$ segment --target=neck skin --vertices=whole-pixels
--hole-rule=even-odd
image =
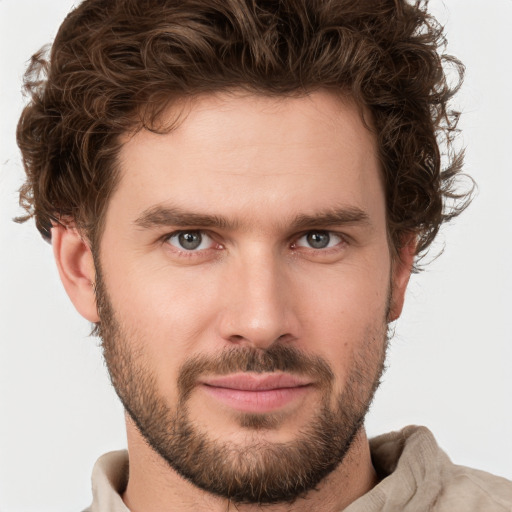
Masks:
[[[131,512],[222,512],[230,511],[247,512],[308,512],[312,510],[324,512],[339,512],[373,488],[379,481],[372,465],[368,440],[363,426],[359,431],[343,461],[338,468],[325,478],[314,492],[312,491],[292,504],[250,505],[230,504],[227,500],[210,494],[198,488],[175,472],[144,440],[130,418],[126,414],[127,433],[129,457],[129,479],[127,487],[122,497],[124,502]]]

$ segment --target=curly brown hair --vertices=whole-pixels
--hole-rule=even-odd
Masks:
[[[116,161],[123,133],[143,128],[155,129],[159,114],[178,98],[239,87],[254,93],[275,96],[304,95],[323,87],[349,94],[371,115],[371,129],[375,130],[386,192],[388,232],[394,249],[400,247],[405,234],[414,233],[418,239],[417,255],[422,255],[434,239],[442,223],[458,215],[469,203],[471,192],[457,193],[456,184],[462,165],[462,152],[453,149],[459,114],[451,110],[448,103],[461,84],[464,68],[456,58],[443,54],[446,43],[442,27],[427,13],[427,1],[412,5],[401,0],[86,0],[70,13],[60,27],[48,58],[46,48],[33,56],[25,76],[25,89],[31,97],[19,120],[17,137],[28,179],[20,190],[20,203],[28,213],[17,221],[35,217],[37,228],[49,241],[52,223],[71,218],[95,247],[99,243],[108,200],[120,176]],[[449,84],[447,69],[454,70],[455,84]]]

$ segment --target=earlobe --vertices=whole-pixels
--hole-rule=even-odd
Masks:
[[[392,291],[388,322],[396,321],[400,317],[404,304],[405,294],[413,266],[416,253],[416,245],[417,243],[415,235],[410,235],[404,245],[400,248],[393,264],[392,279]]]
[[[95,274],[94,262],[91,250],[76,228],[71,226],[64,226],[59,224],[52,227],[52,244],[55,258],[61,280],[68,295],[79,313],[90,322],[95,323],[99,321],[94,290]]]

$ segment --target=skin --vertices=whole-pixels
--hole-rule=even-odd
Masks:
[[[334,393],[342,394],[357,356],[366,355],[369,371],[379,374],[379,359],[384,352],[387,324],[400,315],[414,254],[413,239],[392,260],[387,236],[384,191],[379,169],[375,137],[362,122],[360,111],[351,101],[322,90],[301,98],[270,98],[234,91],[200,96],[182,105],[184,116],[177,129],[163,136],[143,130],[127,137],[119,156],[121,180],[109,203],[99,254],[104,281],[112,306],[126,335],[127,350],[139,349],[145,365],[152,370],[159,393],[171,407],[177,405],[177,378],[180,368],[195,355],[215,356],[231,347],[251,347],[264,350],[279,342],[328,361],[334,375]],[[123,498],[131,511],[226,511],[230,506],[224,499],[204,492],[178,475],[145,441],[129,416],[126,417],[131,476]],[[251,431],[240,427],[240,413],[214,399],[198,385],[189,398],[190,421],[215,437],[241,446],[293,441],[316,415],[321,392],[314,386],[276,410],[272,428]],[[293,503],[264,506],[267,511],[339,511],[377,484],[365,432],[361,427],[342,463],[315,490]],[[55,255],[63,284],[79,312],[91,322],[99,322],[94,293],[95,269],[89,245],[72,226],[56,226],[52,232]],[[156,224],[148,221],[148,214],[157,207],[224,218],[227,225],[205,225],[204,220]],[[184,251],[172,234],[180,230],[201,230],[206,241],[197,251]],[[307,234],[317,229],[330,234],[330,247],[321,250],[308,245]],[[325,212],[363,212],[358,221],[325,220]],[[236,505],[239,511],[261,510],[258,505]],[[298,216],[308,216],[308,223],[296,224]],[[169,122],[175,110],[168,111]]]

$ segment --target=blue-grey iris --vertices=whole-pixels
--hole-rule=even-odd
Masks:
[[[202,241],[202,236],[200,232],[184,232],[180,233],[178,237],[179,243],[184,249],[188,250],[192,250],[196,249],[201,245]]]
[[[315,231],[308,234],[306,238],[309,245],[313,248],[317,249],[321,249],[325,248],[329,245],[330,241],[330,236],[328,232],[320,231]]]

